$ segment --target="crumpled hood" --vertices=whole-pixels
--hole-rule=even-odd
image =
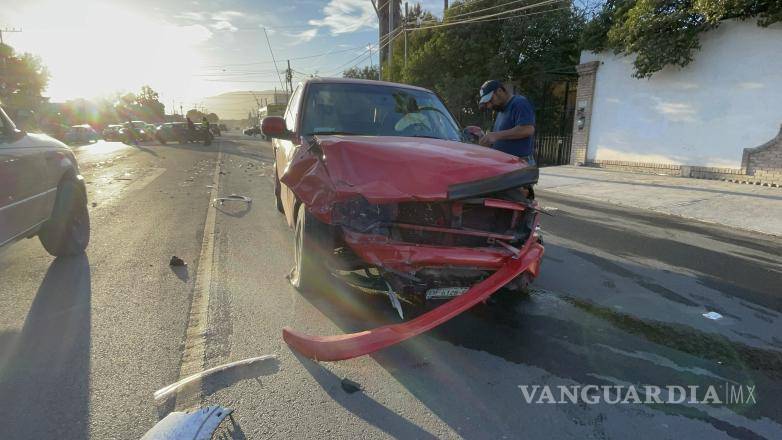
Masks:
[[[406,200],[445,200],[450,185],[484,179],[525,168],[527,164],[514,156],[476,145],[438,139],[403,137],[333,136],[319,136],[318,140],[325,157],[326,167],[337,192],[351,192],[360,194],[372,203],[392,202]]]

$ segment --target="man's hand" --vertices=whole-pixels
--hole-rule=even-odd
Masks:
[[[478,144],[486,147],[490,147],[498,140],[495,132],[490,132],[481,137]]]

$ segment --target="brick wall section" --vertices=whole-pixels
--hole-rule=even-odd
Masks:
[[[778,172],[782,171],[782,124],[780,130],[776,137],[760,146],[752,148],[745,148],[743,152],[742,163],[742,168],[746,169],[748,174],[753,175],[758,171],[774,172]]]
[[[755,170],[753,175],[747,174],[745,169],[738,169],[665,164],[618,161],[606,160],[595,160],[584,163],[585,166],[621,171],[650,174],[657,174],[734,182],[778,187],[782,187],[782,168],[762,170]]]
[[[578,165],[586,163],[588,141],[595,84],[596,72],[599,65],[599,61],[594,61],[575,66],[579,76],[577,88],[576,103],[576,112],[574,120],[571,155],[571,164]],[[583,126],[579,129],[579,119],[583,118]],[[581,103],[585,103],[584,110],[579,110]]]

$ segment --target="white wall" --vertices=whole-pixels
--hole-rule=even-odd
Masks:
[[[654,74],[651,79],[633,79],[632,57],[617,57],[610,53],[582,52],[581,62],[602,61],[597,71],[587,155],[588,160],[612,160],[693,165],[732,168],[740,168],[743,148],[757,146],[773,138],[779,131],[782,120],[782,25],[777,24],[767,28],[758,27],[753,19],[745,22],[726,21],[717,29],[701,34],[701,50],[694,53],[694,60],[683,69],[670,67]]]

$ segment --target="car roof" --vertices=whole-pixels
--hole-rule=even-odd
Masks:
[[[424,88],[407,84],[398,83],[383,81],[363,79],[348,78],[322,77],[308,78],[303,83],[337,84],[354,84],[369,85],[386,86],[399,88],[403,88],[433,93],[431,90]]]

